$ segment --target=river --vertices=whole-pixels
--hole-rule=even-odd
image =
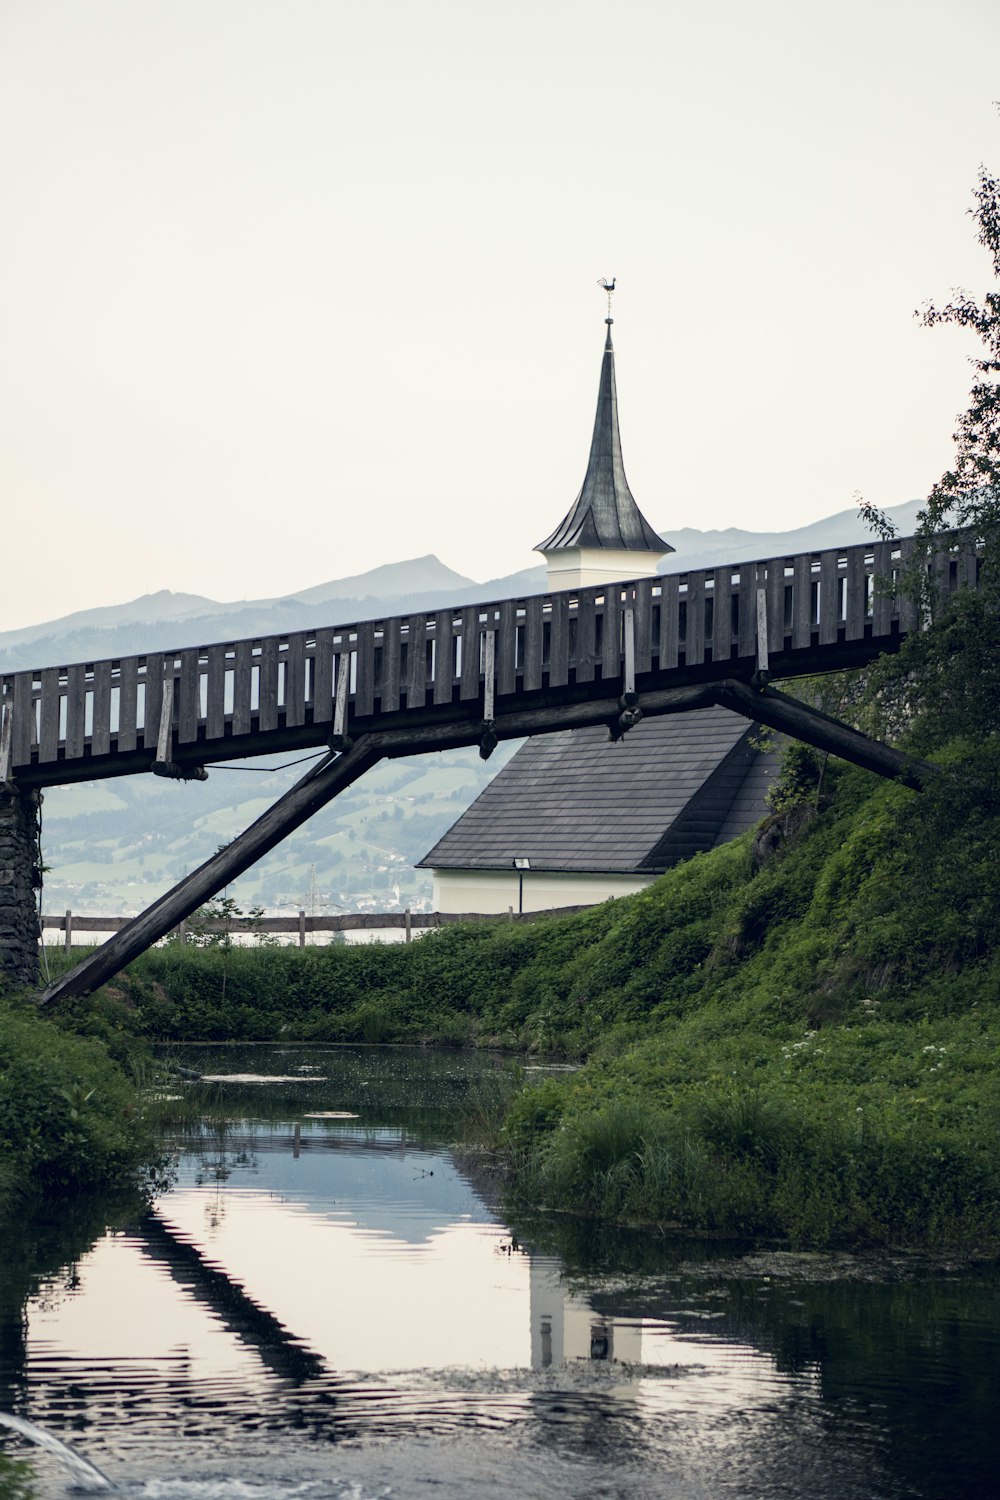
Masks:
[[[170,1136],[175,1178],[147,1218],[121,1202],[79,1204],[56,1223],[23,1229],[0,1247],[0,1406],[72,1445],[132,1500],[269,1500],[277,1496],[473,1500],[488,1496],[770,1500],[942,1500],[1000,1494],[1000,1437],[996,1420],[1000,1282],[994,1269],[922,1264],[916,1257],[787,1256],[762,1248],[669,1240],[651,1233],[611,1233],[570,1218],[531,1220],[505,1214],[471,1158],[449,1151],[459,1119],[489,1108],[510,1084],[508,1064],[488,1057],[400,1048],[255,1048],[176,1048],[174,1057],[211,1078]],[[32,1495],[49,1500],[69,1494],[74,1478],[57,1456],[0,1432],[0,1451],[29,1461]]]

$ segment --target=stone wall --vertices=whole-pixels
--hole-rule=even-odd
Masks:
[[[0,989],[5,984],[15,987],[36,985],[38,981],[39,935],[37,892],[41,879],[38,861],[38,829],[39,801],[37,792],[19,792],[8,785],[0,785]]]

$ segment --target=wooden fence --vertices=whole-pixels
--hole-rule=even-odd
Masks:
[[[193,941],[198,935],[297,935],[298,947],[306,947],[308,934],[356,931],[404,930],[406,942],[411,941],[411,932],[436,929],[452,924],[488,921],[507,921],[526,923],[547,917],[568,915],[588,909],[582,905],[518,913],[511,907],[499,914],[431,912],[346,913],[334,915],[308,915],[302,909],[293,917],[235,917],[227,919],[209,919],[182,923],[173,933],[181,943]],[[134,919],[129,917],[80,915],[68,910],[61,916],[46,916],[41,920],[44,931],[63,931],[66,952],[72,948],[74,934],[98,934],[118,932]]]

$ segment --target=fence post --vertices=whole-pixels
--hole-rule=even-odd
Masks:
[[[404,912],[405,938],[406,943],[410,943],[412,936],[412,921],[411,910],[408,906]]]
[[[303,949],[306,945],[306,914],[304,909],[299,909],[298,920],[299,947]]]
[[[72,938],[72,912],[68,908],[65,913],[64,924],[64,948],[66,953],[71,952]]]

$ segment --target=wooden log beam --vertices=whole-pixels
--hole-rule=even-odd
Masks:
[[[757,690],[738,680],[727,679],[714,685],[715,699],[722,706],[888,779],[897,780],[914,790],[921,790],[941,772],[931,763],[906,754],[872,738],[804,703],[769,687]]]
[[[336,760],[312,769],[243,833],[197,868],[87,957],[47,987],[40,997],[42,1005],[87,993],[106,982],[228,884],[380,760],[384,751],[367,735]]]

